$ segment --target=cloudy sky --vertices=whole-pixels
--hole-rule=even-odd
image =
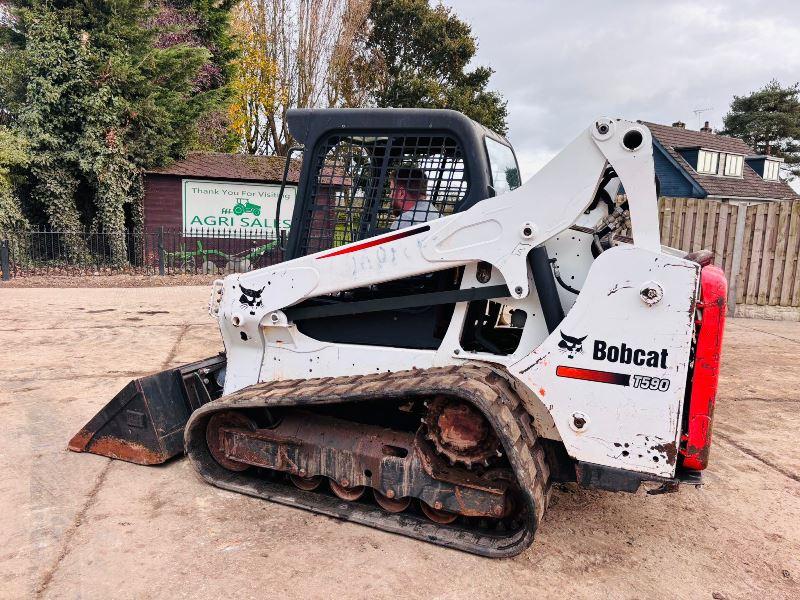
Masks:
[[[800,80],[800,0],[719,1],[715,0],[674,1],[622,0],[445,0],[472,28],[480,44],[475,62],[495,68],[492,86],[507,97],[510,116],[509,137],[516,149],[525,180],[595,118],[602,115],[648,120],[668,124],[680,119],[695,130],[699,121],[709,120],[713,128],[720,128],[732,98],[759,88],[774,78],[786,85]],[[711,109],[696,116],[694,110]]]

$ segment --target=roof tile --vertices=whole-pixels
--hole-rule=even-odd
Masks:
[[[652,123],[643,121],[652,134],[689,175],[711,196],[720,196],[728,198],[757,198],[781,200],[796,200],[799,196],[785,181],[766,181],[744,162],[743,167],[743,174],[742,178],[699,174],[675,149],[680,148],[700,147],[712,150],[741,154],[746,156],[755,154],[751,148],[743,141],[733,137]]]
[[[245,154],[233,154],[209,152],[190,152],[184,159],[176,161],[165,167],[149,170],[149,174],[168,175],[209,179],[223,179],[280,183],[282,181],[286,158],[279,156],[261,156]],[[287,183],[295,184],[299,181],[300,160],[293,160],[287,176]]]

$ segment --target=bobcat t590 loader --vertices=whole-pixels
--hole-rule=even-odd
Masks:
[[[595,121],[524,186],[509,142],[456,112],[433,110],[353,110],[294,110],[287,117],[292,135],[304,145],[301,174],[288,239],[280,232],[286,261],[213,283],[209,313],[219,321],[225,354],[130,382],[70,443],[70,448],[146,464],[158,463],[185,451],[202,478],[212,485],[482,555],[509,557],[528,547],[543,516],[553,481],[576,481],[579,486],[633,492],[644,482],[699,482],[699,471],[707,466],[725,312],[726,282],[723,273],[706,259],[661,247],[651,133],[642,123],[602,118]]]

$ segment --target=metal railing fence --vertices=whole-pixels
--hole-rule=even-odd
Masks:
[[[0,231],[0,275],[3,279],[34,275],[64,275],[71,276],[117,274],[169,275],[178,274],[194,274],[219,275],[236,272],[243,272],[281,262],[284,253],[271,230],[228,231],[197,229],[186,231],[161,228],[147,231],[62,231],[45,228],[35,228],[27,230]]]

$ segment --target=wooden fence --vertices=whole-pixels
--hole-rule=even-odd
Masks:
[[[732,310],[735,304],[793,307],[800,307],[800,200],[753,204],[724,202],[713,200],[685,198],[660,198],[659,205],[662,244],[688,251],[707,249],[713,252],[715,264],[723,269],[729,282],[729,304]]]

